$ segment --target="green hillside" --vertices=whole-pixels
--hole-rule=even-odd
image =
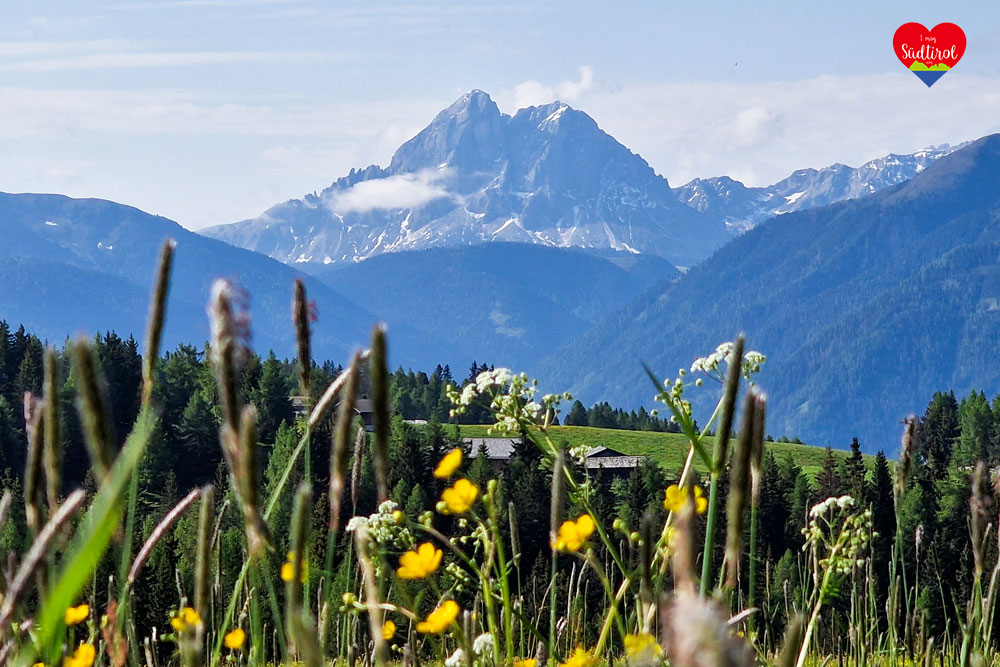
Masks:
[[[558,426],[551,429],[556,439],[563,439],[571,446],[585,443],[594,446],[605,446],[630,455],[650,456],[669,473],[676,474],[681,470],[688,451],[687,439],[681,434],[597,428],[580,426]],[[791,456],[810,478],[819,470],[825,448],[802,444],[775,442],[767,442],[766,447],[779,461]],[[461,432],[463,437],[488,437],[488,425],[462,425]],[[848,451],[834,450],[835,457],[842,460],[848,456]],[[865,461],[870,468],[873,464],[874,456],[865,455]],[[698,470],[705,471],[703,465],[697,465]]]

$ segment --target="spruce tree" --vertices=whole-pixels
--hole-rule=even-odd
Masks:
[[[816,476],[817,492],[817,496],[820,500],[841,495],[843,483],[839,471],[839,465],[831,447],[827,445],[820,469]]]
[[[959,434],[959,406],[953,392],[936,392],[927,407],[921,425],[921,447],[920,458],[925,461],[933,478],[938,479],[943,477],[950,461],[955,441]]]
[[[259,388],[251,393],[258,412],[257,427],[259,441],[266,443],[274,443],[279,425],[283,422],[291,423],[295,420],[290,395],[290,384],[283,367],[272,351],[262,365]]]
[[[867,478],[867,470],[858,440],[855,436],[850,444],[851,455],[844,460],[844,477],[843,484],[848,494],[852,496],[859,505],[865,505],[869,503],[871,494]]]
[[[588,423],[588,417],[587,410],[579,400],[575,400],[572,405],[570,410],[565,419],[564,424],[567,425],[586,426]]]

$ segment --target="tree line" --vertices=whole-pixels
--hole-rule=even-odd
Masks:
[[[903,531],[903,576],[921,582],[919,604],[929,633],[943,633],[958,622],[958,611],[950,601],[966,599],[971,559],[968,541],[969,472],[979,459],[992,467],[1000,464],[1000,395],[991,402],[979,391],[959,401],[952,392],[934,394],[922,417],[909,483],[899,500]],[[474,363],[465,378],[457,382],[448,366],[437,366],[431,373],[397,370],[391,377],[391,396],[395,412],[388,450],[388,474],[392,500],[410,516],[433,507],[444,485],[430,474],[437,460],[454,447],[466,447],[470,478],[481,486],[499,475],[505,505],[516,520],[525,586],[548,580],[548,527],[551,475],[538,450],[524,433],[510,461],[498,472],[484,454],[464,446],[457,423],[449,425],[448,383],[464,386],[489,366]],[[856,438],[846,459],[827,449],[818,472],[805,471],[790,454],[780,459],[767,451],[762,468],[757,590],[763,600],[760,614],[772,637],[780,637],[805,573],[802,530],[812,505],[828,497],[848,494],[872,509],[875,532],[872,557],[879,608],[884,608],[896,524],[892,466],[883,451],[867,466]],[[232,499],[218,438],[220,415],[215,378],[204,347],[181,345],[165,354],[157,367],[156,400],[161,417],[140,469],[137,523],[143,540],[163,515],[191,488],[214,483],[221,508]],[[0,321],[0,483],[14,494],[11,516],[0,532],[0,550],[23,552],[30,539],[24,516],[25,425],[21,407],[25,391],[41,395],[44,345],[36,336]],[[264,498],[270,498],[300,436],[302,424],[296,408],[296,362],[280,359],[272,352],[263,358],[252,354],[243,364],[238,386],[242,402],[256,406]],[[617,523],[621,540],[640,529],[645,516],[662,523],[664,492],[681,471],[665,470],[648,457],[626,476],[596,480],[593,506],[607,526]],[[107,331],[93,339],[109,401],[113,429],[119,447],[139,412],[142,361],[136,341]],[[137,604],[137,619],[146,627],[164,624],[177,575],[189,580],[194,517],[185,516],[142,574],[145,595]],[[78,486],[94,492],[95,481],[84,476],[90,465],[74,403],[76,381],[68,347],[58,353],[63,381],[58,397],[63,417],[63,492]],[[566,424],[668,431],[669,423],[642,410],[627,412],[602,403],[588,410],[576,400],[563,418]],[[373,461],[367,444],[352,463],[352,508],[359,516],[377,511]],[[300,462],[293,475],[323,489],[328,481],[331,424],[318,425],[308,459]],[[242,562],[242,528],[236,514],[221,512],[223,577],[232,576]],[[344,370],[336,363],[312,364],[313,399]],[[281,499],[272,527],[275,535],[288,535],[291,499]],[[326,496],[318,494],[312,523],[318,536],[328,523]],[[488,422],[488,406],[477,406],[460,418],[467,422]],[[313,539],[313,562],[324,563],[325,539]],[[849,613],[834,602],[825,623],[837,623],[837,614]],[[336,572],[340,586],[349,589],[351,571]],[[722,562],[721,540],[713,557]],[[422,427],[405,422],[418,419],[428,420]],[[534,602],[541,609],[543,585]]]

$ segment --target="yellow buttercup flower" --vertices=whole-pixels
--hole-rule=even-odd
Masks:
[[[456,618],[459,612],[459,605],[453,600],[446,600],[430,613],[425,620],[418,623],[416,629],[418,632],[426,634],[439,634],[445,630]]]
[[[392,639],[396,632],[396,626],[394,622],[389,620],[384,623],[382,630],[382,635],[384,640],[388,641]]]
[[[461,448],[455,448],[449,452],[442,458],[433,472],[434,477],[441,479],[446,479],[452,476],[461,464],[463,457],[463,453]]]
[[[427,542],[420,545],[416,551],[407,551],[399,558],[400,566],[397,571],[398,576],[403,579],[422,579],[436,571],[442,559],[443,553],[440,549],[436,549],[432,543]]]
[[[82,643],[77,648],[73,655],[64,659],[64,667],[92,667],[94,663],[96,652],[94,646],[90,644]]]
[[[286,561],[282,566],[280,574],[282,580],[286,582],[291,582],[294,575],[294,554],[290,550],[287,554]],[[306,581],[308,572],[306,561],[303,559],[301,563],[301,568],[300,579],[303,584]]]
[[[565,521],[559,528],[555,546],[557,550],[562,552],[571,553],[579,551],[595,530],[595,525],[592,517],[588,514],[583,514],[575,521]]]
[[[687,494],[685,489],[675,485],[671,485],[665,492],[664,508],[669,511],[674,512],[680,511],[687,500]],[[694,495],[695,509],[698,514],[703,514],[707,509],[708,500],[704,497],[701,487],[696,485],[694,488]]]
[[[513,662],[513,667],[537,667],[538,660],[535,658],[527,658],[529,659],[517,660]]]
[[[650,633],[641,633],[637,635],[627,635],[624,640],[624,644],[626,656],[629,662],[633,664],[650,664],[658,660],[662,655],[662,649]]]
[[[442,501],[447,514],[462,514],[468,511],[472,506],[478,495],[479,488],[467,479],[461,478],[455,482],[453,486],[445,489],[442,494]]]
[[[559,667],[591,667],[596,663],[596,658],[588,651],[581,647],[577,647],[572,655],[568,658],[566,662],[561,663]]]
[[[78,606],[67,608],[64,617],[65,624],[68,626],[73,626],[87,619],[90,612],[90,607],[86,604],[82,604]]]
[[[240,650],[244,644],[246,638],[246,634],[244,630],[240,628],[236,628],[224,636],[224,645],[231,650]]]
[[[203,621],[197,611],[190,607],[184,607],[171,618],[171,626],[178,632],[182,632],[189,628],[194,628],[201,625]]]

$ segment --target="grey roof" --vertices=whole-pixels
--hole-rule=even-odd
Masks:
[[[643,457],[623,455],[621,456],[604,456],[589,458],[586,459],[585,464],[588,469],[629,469],[638,467]]]
[[[520,442],[520,438],[510,438],[489,437],[485,438],[466,438],[464,442],[471,444],[471,452],[472,456],[476,456],[482,447],[485,447],[487,456],[490,460],[504,460],[508,459],[512,456],[515,445]]]
[[[633,468],[638,466],[642,457],[625,455],[615,450],[600,445],[587,452],[586,467],[590,469],[606,468],[610,469]],[[465,438],[464,442],[470,444],[472,457],[478,455],[480,448],[485,447],[487,457],[491,460],[506,460],[511,458],[516,444],[520,443],[520,438],[500,437],[482,437],[478,438]]]

